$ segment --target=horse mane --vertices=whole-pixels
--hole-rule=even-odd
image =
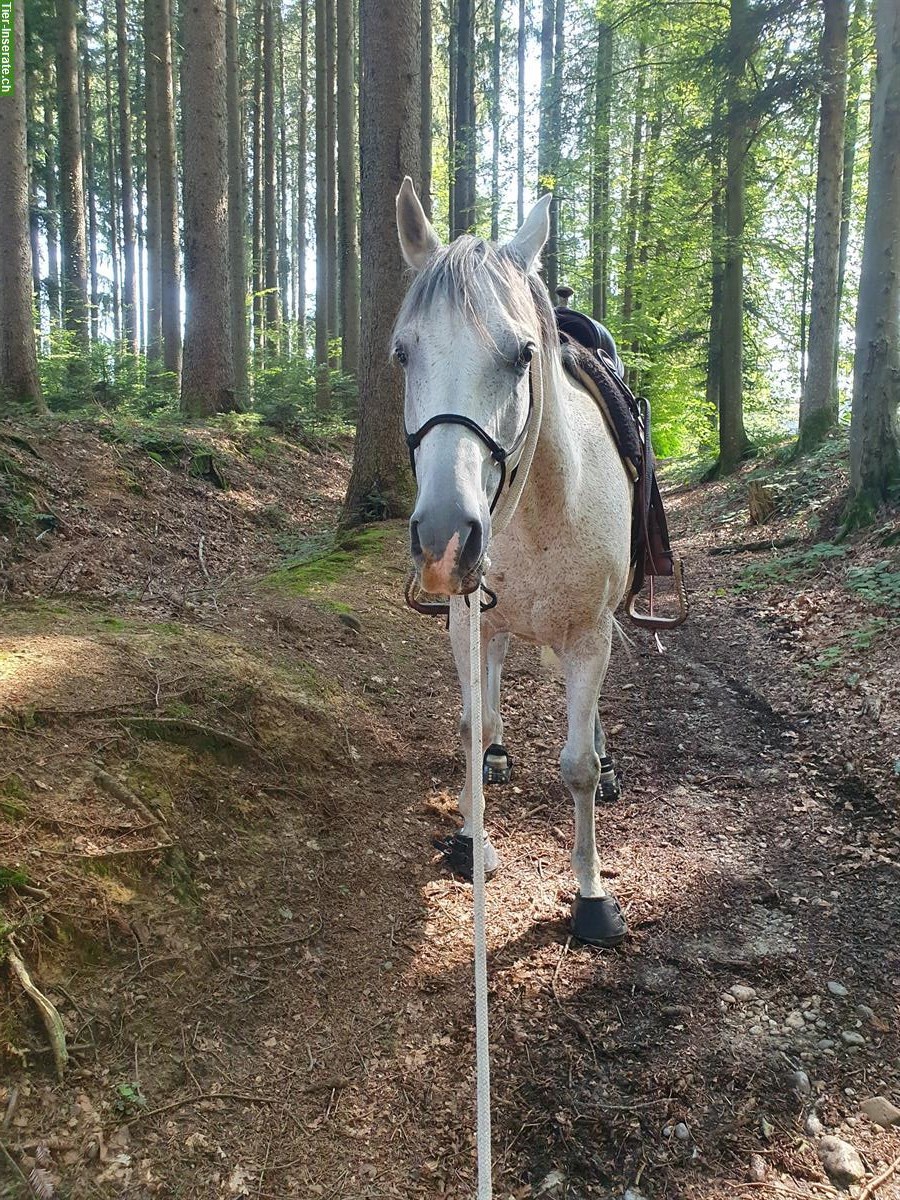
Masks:
[[[498,248],[487,240],[470,235],[462,235],[451,243],[438,249],[414,279],[398,314],[395,329],[428,311],[436,299],[444,299],[475,328],[488,344],[492,342],[486,319],[488,311],[504,309],[513,322],[524,331],[532,331],[537,335],[543,352],[559,360],[559,343],[553,311],[545,284],[534,271],[525,274],[519,261],[504,247]],[[525,299],[530,298],[533,312]],[[535,315],[539,326],[534,330]]]

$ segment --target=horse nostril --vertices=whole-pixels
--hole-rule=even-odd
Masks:
[[[419,534],[419,524],[418,520],[411,520],[410,525],[410,547],[412,556],[417,559],[422,556],[422,549]]]
[[[484,541],[484,531],[481,522],[477,520],[473,520],[468,523],[467,530],[461,545],[458,560],[459,571],[460,575],[464,575],[478,564],[483,555]]]

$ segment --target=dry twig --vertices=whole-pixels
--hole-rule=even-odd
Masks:
[[[898,1157],[864,1187],[859,1195],[858,1200],[869,1200],[874,1195],[878,1188],[882,1186],[900,1169],[900,1157]]]

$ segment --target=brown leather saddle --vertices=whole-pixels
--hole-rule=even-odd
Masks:
[[[637,625],[654,630],[677,627],[687,619],[689,608],[681,560],[672,551],[665,512],[657,480],[652,446],[650,404],[643,398],[634,396],[623,380],[624,372],[610,331],[584,314],[565,306],[555,309],[565,369],[574,382],[587,391],[603,413],[635,489],[631,545],[632,578],[625,606],[627,614]],[[665,612],[656,612],[656,580],[671,579]],[[641,594],[646,590],[649,607],[645,611],[639,608]]]

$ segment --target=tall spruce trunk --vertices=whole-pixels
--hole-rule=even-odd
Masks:
[[[4,223],[4,243],[0,263],[0,413],[7,411],[44,410],[37,368],[32,308],[32,271],[29,217],[29,186],[25,68],[24,7],[20,2],[13,9],[13,62],[12,93],[0,96],[0,119],[4,140],[3,168],[0,172],[0,209]]]
[[[872,102],[872,126],[864,241],[858,306],[850,444],[851,485],[854,493],[852,516],[857,522],[865,519],[900,486],[900,255],[900,105],[900,7],[895,0],[877,0],[875,18],[877,59],[876,84]]]
[[[745,162],[749,144],[749,137],[743,92],[745,71],[751,48],[748,26],[747,0],[730,0],[730,21],[726,83],[726,155],[725,222],[726,239],[723,269],[721,333],[722,345],[722,363],[719,414],[719,472],[732,472],[750,449],[743,421],[743,312],[744,307],[743,242],[745,219]]]
[[[525,92],[527,36],[527,11],[526,0],[519,0],[518,12],[517,47],[517,228],[521,226],[524,220],[525,198]]]
[[[336,163],[337,141],[336,92],[336,0],[326,0],[326,48],[327,70],[326,117],[327,138],[326,143],[327,217],[326,231],[327,249],[326,271],[328,275],[327,298],[327,328],[331,353],[329,363],[331,369],[339,369],[340,357],[335,341],[340,336],[337,225],[337,172]]]
[[[180,242],[173,66],[172,11],[170,0],[153,0],[156,6],[155,21],[155,53],[157,60],[156,103],[156,130],[158,154],[159,221],[160,229],[160,306],[164,369],[175,377],[177,388],[181,370],[182,350]]]
[[[240,49],[238,0],[226,0],[226,92],[228,136],[228,232],[230,271],[230,313],[236,401],[244,408],[249,401],[247,307],[246,303],[247,289],[245,242],[244,176],[245,170],[240,81]]]
[[[145,85],[144,124],[146,193],[145,221],[146,273],[147,356],[150,363],[158,367],[162,361],[162,236],[160,194],[159,110],[158,98],[159,74],[158,56],[155,49],[158,43],[156,24],[158,19],[158,8],[156,0],[144,0],[144,81]]]
[[[128,66],[128,38],[126,0],[116,0],[117,89],[118,93],[119,151],[121,184],[123,259],[123,324],[125,341],[132,353],[137,353],[140,345],[136,261],[136,242],[131,109]]]
[[[625,237],[625,249],[619,334],[630,343],[633,339],[633,324],[635,281],[635,267],[637,251],[640,196],[641,163],[645,120],[647,69],[647,43],[642,40],[639,46],[634,115],[632,133],[630,173],[629,177]],[[632,373],[626,365],[626,381]]]
[[[90,338],[95,343],[99,337],[100,307],[99,292],[97,190],[96,183],[91,81],[92,74],[86,22],[87,13],[86,0],[82,0],[82,11],[85,22],[82,51],[82,90],[84,119],[83,124],[84,146],[84,179],[86,190],[90,311]]]
[[[565,45],[564,39],[565,25],[565,0],[556,0],[554,23],[553,72],[550,117],[550,160],[549,165],[553,179],[553,199],[550,209],[550,229],[543,255],[547,284],[552,298],[556,303],[556,292],[560,282],[560,230],[563,195],[561,175],[562,161],[562,118],[564,87]]]
[[[476,159],[477,137],[475,103],[475,13],[474,0],[457,0],[457,35],[455,113],[455,141],[453,153],[454,187],[454,209],[452,227],[452,237],[474,230],[476,218]]]
[[[306,356],[307,275],[306,270],[308,208],[307,175],[308,143],[308,52],[309,0],[300,0],[301,14],[300,85],[298,121],[297,192],[297,222],[296,255],[298,320],[302,355]]]
[[[719,120],[714,118],[710,153],[711,207],[710,252],[710,313],[707,357],[706,398],[706,416],[712,428],[717,429],[720,400],[722,359],[722,329],[721,318],[724,269],[724,253],[726,237],[725,225],[724,182],[722,175],[722,161]]]
[[[610,198],[610,149],[612,81],[613,31],[609,22],[600,21],[596,32],[598,39],[594,77],[594,123],[591,168],[591,261],[592,311],[596,320],[605,321],[607,316],[609,277],[609,252],[611,225]]]
[[[421,56],[420,69],[421,123],[422,127],[420,156],[421,162],[421,200],[426,213],[430,218],[432,214],[433,134],[433,111],[432,88],[433,60],[433,25],[432,0],[421,0],[420,6],[421,24]]]
[[[811,296],[807,374],[801,399],[799,439],[801,448],[808,449],[818,444],[838,420],[838,399],[834,384],[835,342],[837,325],[840,237],[848,60],[849,0],[823,0],[824,24],[820,52],[820,69],[822,73]]]
[[[492,138],[491,191],[491,239],[496,243],[499,239],[500,177],[502,99],[501,90],[501,56],[503,0],[494,0],[493,9],[493,38],[491,48],[491,116]]]
[[[329,333],[328,316],[329,312],[328,225],[329,189],[327,185],[328,160],[327,145],[328,130],[327,117],[327,99],[328,77],[326,28],[327,20],[327,0],[315,0],[315,226],[316,260],[315,321],[316,404],[319,411],[326,411],[330,406],[328,347]]]
[[[251,271],[253,344],[257,350],[263,345],[265,305],[263,295],[263,59],[263,0],[254,0],[254,29],[252,125],[251,228]]]
[[[359,274],[357,143],[356,100],[356,33],[353,0],[337,0],[337,79],[339,260],[342,348],[342,370],[355,376],[358,370],[360,305]]]
[[[276,107],[275,52],[275,27],[274,0],[263,0],[263,171],[264,267],[266,345],[269,352],[277,352],[280,323],[280,315],[278,273],[278,245],[275,112]]]
[[[846,116],[845,123],[840,236],[837,301],[835,320],[835,355],[833,369],[833,389],[837,392],[838,359],[840,350],[841,306],[844,289],[852,209],[853,186],[858,135],[860,103],[865,52],[863,48],[865,32],[868,20],[868,0],[855,0],[849,40],[849,61]]]
[[[112,277],[112,317],[114,338],[117,342],[122,337],[121,276],[119,233],[119,213],[120,195],[118,182],[119,176],[119,162],[116,149],[116,137],[113,112],[113,90],[112,35],[109,28],[108,7],[104,2],[104,72],[106,147],[109,188],[109,217],[108,240]]]
[[[51,328],[59,325],[61,318],[60,302],[61,298],[60,269],[57,174],[54,150],[54,134],[55,124],[52,99],[51,73],[48,68],[45,80],[43,107],[44,174],[45,218],[45,236],[47,244],[48,267],[47,286],[47,300],[49,312],[49,321]]]
[[[184,194],[186,325],[181,400],[182,411],[191,416],[205,416],[236,409],[229,302],[231,291],[228,255],[228,201],[226,59],[226,26],[224,0],[191,0],[184,9],[181,93],[184,128]]]
[[[398,0],[386,7],[381,0],[360,0],[361,94],[360,98],[362,322],[359,387],[360,410],[352,473],[342,515],[344,525],[408,515],[414,489],[402,429],[403,393],[400,372],[384,351],[405,289],[405,273],[395,236],[395,199],[405,174],[418,179],[421,170],[419,0]]]
[[[279,3],[278,12],[278,31],[279,63],[278,67],[279,89],[279,113],[278,117],[279,139],[279,161],[278,182],[280,213],[278,251],[279,299],[283,323],[291,321],[291,298],[289,286],[290,268],[290,230],[288,212],[287,118],[284,73],[284,26],[282,9]],[[289,326],[284,332],[283,350],[286,354],[291,355],[290,332]]]
[[[57,32],[57,77],[60,173],[60,193],[62,220],[63,262],[62,278],[64,327],[72,334],[78,347],[85,352],[88,348],[89,338],[86,219],[83,181],[82,130],[78,81],[78,57],[75,0],[56,0]]]

